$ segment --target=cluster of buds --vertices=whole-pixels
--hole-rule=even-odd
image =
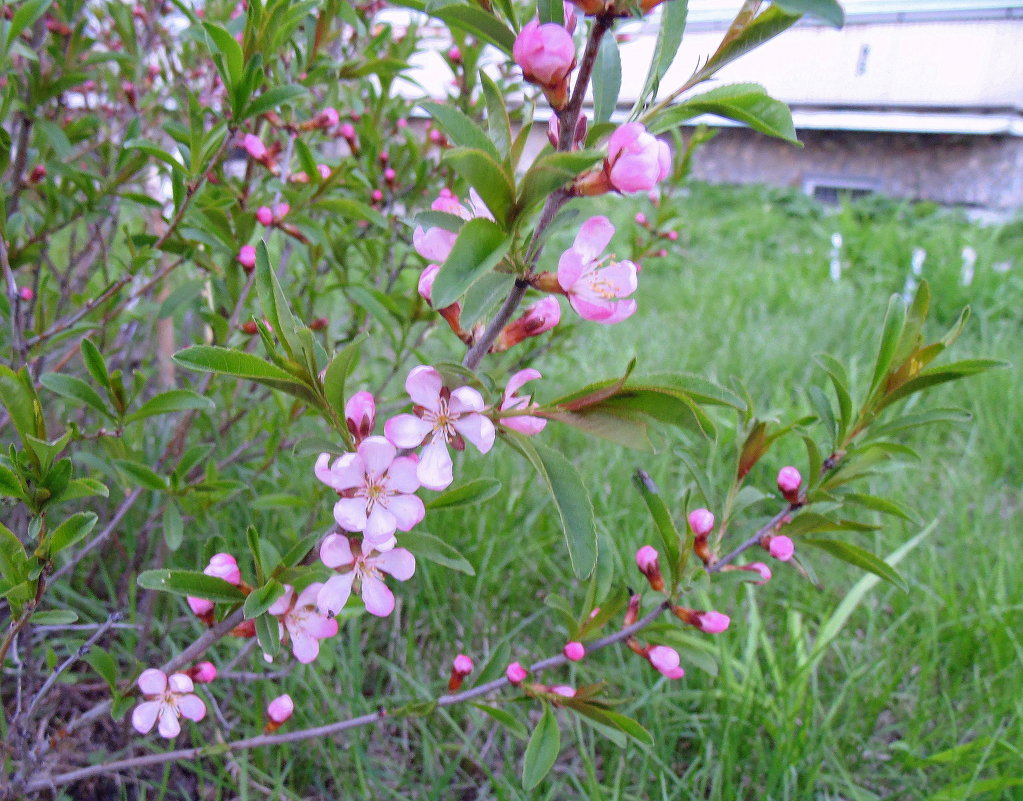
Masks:
[[[273,206],[273,208],[266,206],[260,206],[257,210],[255,215],[258,222],[262,225],[268,227],[275,225],[280,224],[290,211],[290,204],[281,202]]]

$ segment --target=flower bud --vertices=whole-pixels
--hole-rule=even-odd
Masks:
[[[436,264],[431,264],[426,267],[421,274],[418,283],[418,293],[427,303],[431,303],[432,293],[432,287],[441,266]]]
[[[407,128],[409,124],[406,118],[399,118],[396,122],[396,127],[399,129],[403,129]]]
[[[566,644],[563,649],[564,656],[569,660],[574,662],[583,659],[586,653],[584,645],[581,642],[573,641]]]
[[[494,349],[498,351],[503,351],[521,342],[526,338],[538,336],[556,327],[560,321],[561,306],[554,296],[548,296],[541,299],[528,308],[524,314],[504,327],[500,333]]]
[[[510,683],[517,686],[523,682],[528,675],[528,671],[518,662],[513,662],[506,667],[505,675]]]
[[[385,181],[389,184],[393,184],[396,179],[396,171],[392,168],[387,168],[384,172],[384,177]]]
[[[676,650],[667,646],[658,645],[648,648],[647,657],[651,665],[669,679],[680,679],[685,675],[684,671],[680,666],[680,656]]]
[[[217,672],[216,668],[211,662],[205,661],[197,664],[190,669],[187,674],[194,682],[201,683],[210,683],[216,678]]]
[[[772,573],[769,567],[764,563],[760,562],[756,562],[745,566],[741,569],[749,570],[756,572],[760,575],[761,580],[755,583],[759,585],[767,583],[772,577]]]
[[[802,484],[802,477],[798,469],[791,466],[784,466],[779,472],[777,476],[777,485],[784,497],[792,503],[798,503],[799,499],[799,490]]]
[[[275,731],[293,715],[294,709],[294,702],[288,694],[284,694],[273,699],[267,707],[267,715],[269,720],[264,730],[268,734]]]
[[[331,107],[327,107],[320,112],[316,118],[316,122],[319,127],[328,128],[336,126],[339,121],[339,115],[336,109]]]
[[[274,220],[279,222],[285,217],[286,217],[290,210],[290,205],[287,203],[277,203],[273,209],[273,214]]]
[[[704,508],[699,508],[689,513],[688,518],[688,523],[690,528],[697,537],[706,537],[713,530],[715,522],[715,517],[710,511]]]
[[[383,198],[383,193],[380,189],[376,189],[371,193],[371,197],[374,202],[380,202]]]
[[[236,586],[242,583],[240,571],[237,561],[231,554],[225,553],[219,553],[210,558],[210,562],[203,572],[207,575],[223,579],[225,581]]]
[[[611,184],[618,191],[627,193],[650,190],[666,177],[671,168],[671,156],[667,144],[649,133],[641,123],[633,122],[619,126],[608,140],[608,155],[604,166]]]
[[[345,411],[347,428],[352,434],[357,444],[367,437],[371,436],[375,425],[375,401],[373,395],[367,391],[358,391],[346,402]]]
[[[640,212],[635,215],[635,222],[642,226],[647,226],[648,222],[646,215]]]
[[[451,46],[447,52],[447,56],[452,62],[459,63],[461,62],[462,56],[460,50],[457,46]]]
[[[30,287],[20,287],[18,291],[18,296],[20,300],[27,303],[32,301],[35,297],[34,290]]]
[[[463,679],[473,671],[474,667],[472,659],[468,656],[464,654],[458,654],[453,661],[448,687],[449,692],[453,692],[459,689],[462,684]]]
[[[332,173],[331,169],[328,165],[322,164],[317,164],[317,171],[322,181],[329,179]]]
[[[568,99],[567,77],[576,65],[576,53],[571,34],[563,27],[554,23],[541,24],[535,19],[523,27],[515,41],[513,49],[514,60],[522,68],[524,79],[541,87],[554,109],[564,108]]]
[[[28,183],[31,185],[37,184],[43,180],[47,174],[46,166],[42,164],[36,164],[30,172],[28,178]]]
[[[272,210],[266,206],[262,206],[257,209],[255,217],[261,225],[270,226],[274,221],[274,216]]]
[[[634,593],[630,597],[624,619],[624,625],[628,626],[638,621],[641,597],[638,593]]]
[[[252,134],[246,134],[243,139],[243,146],[250,157],[258,161],[264,160],[267,155],[267,148],[259,137]]]
[[[340,125],[339,132],[341,136],[350,142],[353,142],[356,138],[356,132],[354,126],[348,123]]]
[[[652,589],[658,592],[664,591],[665,585],[659,565],[659,554],[651,545],[645,545],[636,552],[636,561],[637,565],[648,581]]]
[[[323,330],[327,327],[329,320],[325,317],[317,317],[308,323],[309,330],[318,331]]]
[[[206,622],[212,623],[212,614],[214,610],[214,603],[206,599],[188,596],[186,600],[190,608],[195,615]]]
[[[556,695],[567,698],[573,698],[576,694],[576,689],[568,685],[556,685],[547,687],[547,692]]]
[[[253,245],[243,245],[238,254],[237,259],[246,272],[250,272],[254,269],[256,261],[256,251]]]
[[[769,552],[771,556],[781,561],[789,561],[792,557],[794,553],[794,545],[792,540],[786,536],[783,535],[779,536],[765,536],[760,544]]]

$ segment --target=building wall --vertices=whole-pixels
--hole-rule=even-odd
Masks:
[[[828,131],[800,131],[801,149],[743,128],[721,128],[717,136],[698,151],[694,160],[694,177],[714,183],[765,183],[783,186],[803,187],[812,183],[866,188],[896,197],[1003,210],[1023,209],[1023,139],[1016,137]]]

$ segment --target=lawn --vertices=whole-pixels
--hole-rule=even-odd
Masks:
[[[719,609],[733,616],[729,632],[702,636],[682,658],[687,677],[671,683],[623,647],[607,649],[547,680],[579,684],[601,682],[652,735],[652,745],[614,742],[562,711],[562,752],[554,769],[535,792],[522,791],[520,773],[525,741],[478,709],[462,706],[391,720],[378,728],[146,774],[146,798],[611,799],[997,799],[1023,796],[1023,762],[1019,734],[1023,709],[1023,549],[1017,547],[1023,521],[1023,390],[1014,369],[998,371],[928,393],[920,407],[960,406],[973,416],[969,424],[937,426],[904,439],[919,454],[871,479],[869,490],[913,507],[913,522],[863,515],[880,529],[846,536],[882,556],[913,540],[899,562],[908,593],[818,553],[810,555],[820,588],[783,564],[764,588],[724,581],[694,596],[692,606]],[[529,360],[554,387],[622,374],[635,356],[639,371],[684,371],[706,375],[749,396],[762,419],[812,413],[805,388],[825,381],[814,355],[826,351],[846,364],[854,385],[865,382],[888,297],[904,289],[914,248],[926,250],[922,273],[933,289],[935,335],[947,328],[967,303],[974,315],[952,358],[985,357],[1019,361],[1023,310],[1023,223],[979,228],[955,212],[870,198],[829,212],[788,191],[694,186],[656,210],[646,199],[607,209],[621,229],[634,229],[637,210],[679,233],[664,257],[644,258],[635,318],[609,328],[564,317],[557,348],[505,354],[491,368]],[[574,579],[551,503],[525,464],[510,452],[489,459],[466,453],[463,476],[493,475],[510,490],[477,507],[429,513],[422,527],[456,546],[475,569],[474,577],[422,560],[414,578],[400,587],[397,614],[384,620],[352,614],[314,666],[286,663],[276,681],[252,681],[251,673],[278,671],[254,653],[228,638],[210,652],[223,674],[216,712],[191,730],[196,741],[244,737],[261,729],[266,701],[285,690],[296,700],[294,728],[373,711],[381,704],[427,699],[441,692],[452,656],[465,651],[480,668],[496,653],[495,666],[559,653],[566,637],[551,595],[581,609],[587,585]],[[226,498],[216,518],[242,521],[236,531],[205,525],[202,506],[186,507],[186,542],[172,554],[162,549],[155,504],[132,511],[123,530],[142,532],[119,540],[103,560],[84,561],[72,588],[56,587],[56,599],[100,621],[121,598],[132,598],[129,619],[174,621],[151,638],[126,628],[115,651],[154,665],[181,649],[202,630],[180,598],[145,593],[134,587],[123,565],[159,547],[169,566],[198,570],[205,555],[226,547],[241,554],[249,520],[282,550],[301,532],[325,530],[330,522],[329,492],[311,479],[317,427],[307,420],[288,426],[286,404],[231,430],[216,447],[220,459],[251,439],[260,443],[244,474],[253,491]],[[593,495],[601,538],[601,582],[641,582],[632,561],[636,548],[656,535],[630,476],[638,466],[649,471],[679,514],[686,494],[700,492],[689,464],[712,470],[707,440],[664,430],[655,453],[629,451],[551,424],[542,436],[580,467]],[[798,438],[782,442],[751,475],[752,483],[770,491],[776,468],[806,458]],[[212,392],[219,405],[276,401],[220,378]],[[417,351],[423,362],[452,359],[452,338],[437,326]],[[71,790],[69,797],[140,797],[132,785],[105,781]],[[390,371],[383,361],[362,364],[352,381],[375,389]],[[112,749],[132,741],[106,723],[85,748]],[[491,702],[535,722],[538,711],[507,693]],[[842,279],[828,277],[833,233],[842,234]],[[974,282],[960,286],[963,247],[977,251]],[[60,659],[77,640],[56,632],[48,643]],[[735,418],[719,411],[714,418],[724,441],[734,434]],[[398,403],[401,382],[392,380],[381,401]]]

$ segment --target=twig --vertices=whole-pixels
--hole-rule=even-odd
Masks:
[[[750,537],[727,555],[706,568],[708,573],[717,573],[725,566],[731,563],[748,549],[755,546],[769,533],[790,514],[803,506],[803,504],[790,503]]]

